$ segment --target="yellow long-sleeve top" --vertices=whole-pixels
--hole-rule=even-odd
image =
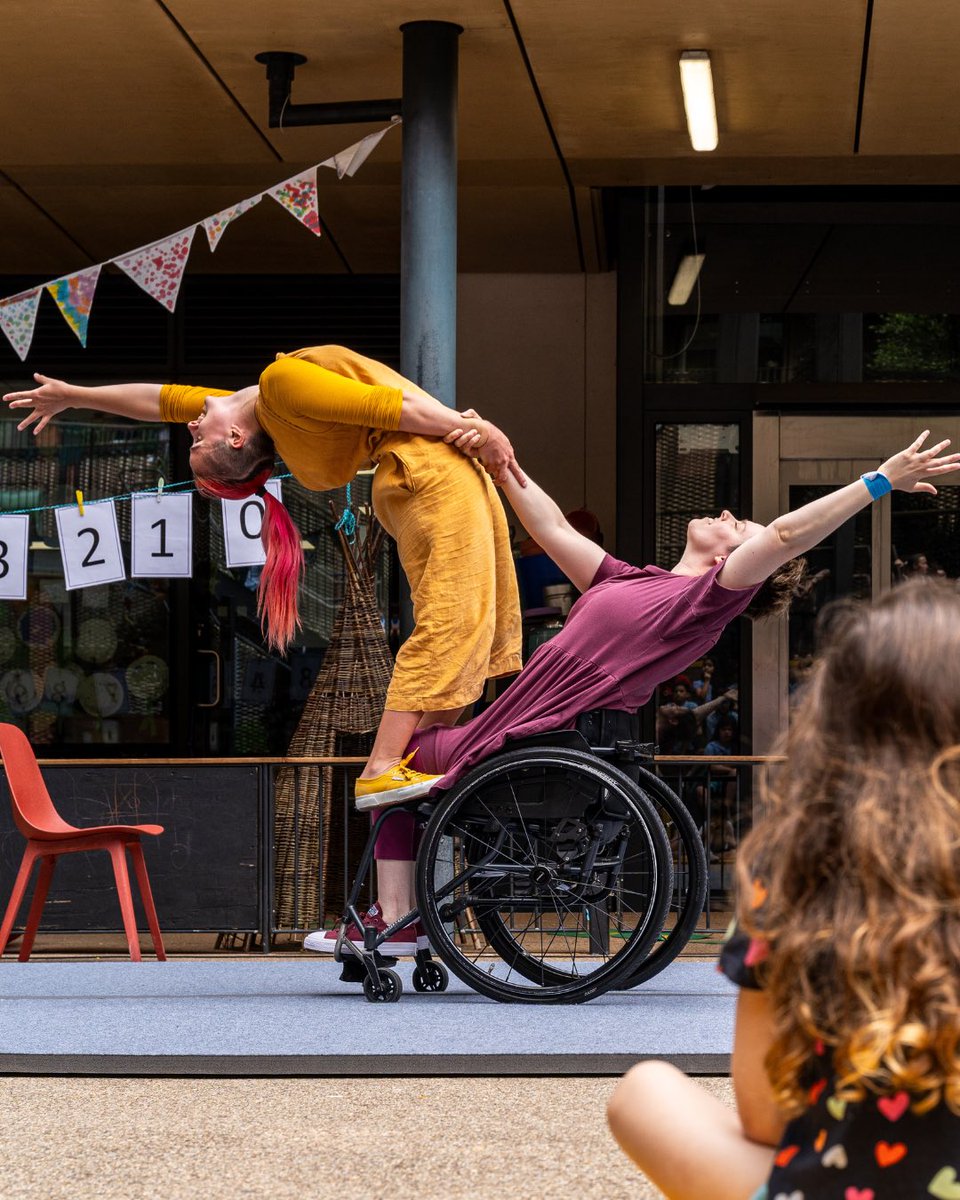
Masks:
[[[255,411],[258,422],[274,442],[277,452],[297,480],[310,490],[324,491],[347,484],[360,471],[379,461],[386,436],[399,428],[403,389],[413,386],[391,368],[335,344],[298,350],[288,355],[281,355],[261,373]],[[200,415],[206,396],[231,394],[224,390],[182,385],[164,385],[160,395],[161,420],[184,423]]]

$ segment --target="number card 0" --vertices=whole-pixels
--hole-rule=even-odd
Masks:
[[[222,508],[226,563],[228,568],[262,565],[266,561],[260,535],[265,501],[260,497],[252,496],[242,500],[221,500]],[[280,479],[272,478],[264,485],[278,500],[282,499]]]
[[[125,576],[114,501],[86,503],[82,517],[77,506],[57,508],[56,515],[65,580],[67,590],[123,580]]]
[[[0,599],[9,600],[21,600],[27,598],[27,574],[29,527],[29,516],[25,514],[0,515]]]
[[[131,577],[188,578],[192,577],[192,493],[177,493],[158,496],[156,492],[133,493],[132,499],[131,546]]]

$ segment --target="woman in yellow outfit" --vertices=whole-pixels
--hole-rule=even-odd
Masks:
[[[519,605],[505,516],[494,486],[510,473],[524,483],[508,439],[491,423],[453,411],[388,367],[340,346],[319,346],[280,356],[262,372],[258,385],[233,392],[197,387],[135,383],[86,388],[36,375],[37,388],[4,396],[11,407],[31,410],[17,428],[40,432],[54,415],[74,406],[144,420],[186,423],[192,435],[191,466],[200,488],[209,493],[234,497],[260,493],[279,455],[297,480],[311,490],[325,490],[348,484],[360,470],[376,464],[373,492],[374,511],[397,542],[400,561],[410,583],[416,625],[399,653],[373,750],[356,786],[363,807],[371,807],[382,793],[412,798],[429,790],[437,777],[416,773],[400,760],[417,727],[455,722],[465,707],[479,696],[486,678],[518,671],[521,666]],[[390,860],[379,860],[380,897],[386,916],[397,917],[409,906],[406,873],[393,884]],[[269,622],[268,639],[283,649],[295,629],[295,605]],[[472,428],[481,465],[443,440],[449,433]],[[285,510],[266,494],[265,532],[280,519],[293,529]],[[261,586],[275,578],[269,545]],[[289,550],[300,541],[286,533]],[[294,594],[300,565],[293,569],[293,598]]]

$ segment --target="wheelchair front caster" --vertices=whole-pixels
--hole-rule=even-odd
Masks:
[[[432,960],[428,960],[414,970],[412,978],[414,990],[418,992],[442,992],[447,989],[449,982],[449,974],[443,965]]]
[[[366,999],[370,1002],[397,1002],[402,994],[402,984],[400,976],[393,970],[380,968],[378,972],[378,983],[368,976],[363,979],[363,989]]]

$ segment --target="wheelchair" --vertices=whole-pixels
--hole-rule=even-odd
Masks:
[[[398,929],[420,918],[439,963],[427,949],[417,951],[412,984],[420,992],[444,992],[451,972],[476,991],[497,1001],[519,1003],[580,1003],[609,991],[629,989],[653,977],[673,960],[692,935],[703,909],[708,881],[707,855],[695,822],[678,796],[650,771],[654,746],[639,743],[637,715],[613,710],[595,710],[580,716],[576,728],[509,743],[510,747],[477,765],[446,792],[383,809],[373,823],[347,903],[335,950],[344,981],[360,983],[369,1002],[398,1001],[403,986],[394,959],[381,954],[378,947]],[[364,929],[357,906],[372,863],[375,842],[386,821],[400,811],[413,812],[421,835],[415,870],[417,907],[380,934],[366,926],[363,948],[344,937],[349,923]]]

